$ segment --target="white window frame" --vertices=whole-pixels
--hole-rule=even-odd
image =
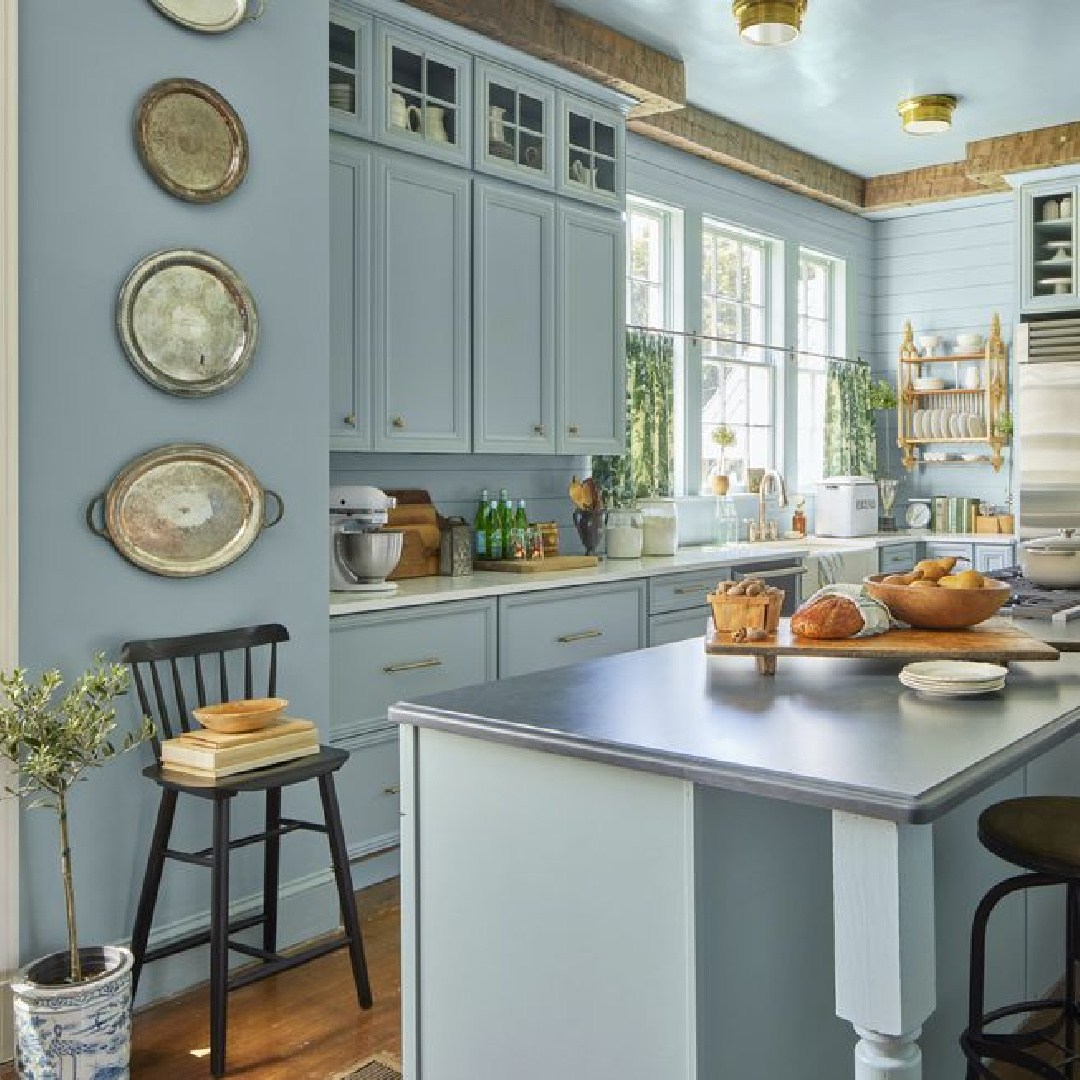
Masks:
[[[825,271],[827,294],[827,309],[825,320],[827,331],[824,351],[827,356],[845,356],[846,344],[846,261],[838,257],[806,246],[799,246],[797,253],[797,273],[798,291],[795,297],[795,384],[793,398],[794,413],[792,426],[795,436],[796,475],[793,482],[801,491],[822,478],[815,473],[812,477],[803,474],[801,456],[798,451],[798,438],[804,413],[804,403],[799,393],[800,376],[806,370],[810,370],[823,381],[826,377],[826,361],[811,356],[803,363],[802,336],[804,322],[822,321],[801,312],[801,286],[802,266],[804,262],[813,263]],[[815,415],[817,422],[811,427],[823,429],[824,417]]]
[[[659,285],[661,294],[661,319],[651,328],[656,329],[671,329],[675,304],[673,287],[674,271],[674,248],[672,235],[674,210],[652,201],[628,196],[626,207],[627,235],[626,288],[626,309],[630,325],[635,325],[630,317],[632,310],[631,281],[644,280],[651,285]],[[632,258],[630,228],[633,214],[650,218],[658,224],[661,244],[660,279],[657,283],[647,279],[637,279],[631,274]]]
[[[704,242],[706,233],[727,238],[742,244],[751,243],[762,251],[762,300],[760,306],[762,312],[763,338],[761,346],[775,345],[778,314],[773,301],[783,293],[775,284],[776,269],[783,266],[783,244],[775,237],[704,214],[700,220],[700,235],[697,239],[697,301],[704,333],[704,292],[702,286],[704,267]],[[683,436],[686,450],[685,486],[686,495],[706,494],[707,477],[703,475],[703,404],[701,390],[705,361],[710,360],[711,342],[696,341],[688,356],[686,377],[687,385],[694,388],[692,395],[688,395],[686,415],[695,417],[691,432],[689,422]],[[763,348],[761,361],[723,358],[725,364],[769,370],[771,433],[767,467],[774,468],[783,455],[782,443],[785,421],[778,406],[782,399],[783,351]],[[737,332],[736,336],[749,340]]]
[[[10,670],[18,660],[18,225],[18,0],[4,0],[0,21],[0,156],[0,359],[0,570],[0,669]],[[13,1057],[13,1040],[10,980],[19,964],[19,865],[18,802],[12,798],[0,800],[0,866],[6,870],[0,877],[0,1062]]]

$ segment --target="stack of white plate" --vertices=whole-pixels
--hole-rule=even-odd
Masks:
[[[331,81],[329,89],[330,106],[346,111],[351,111],[353,107],[353,88],[350,82]]]
[[[960,661],[927,661],[906,665],[900,673],[898,678],[906,686],[926,695],[948,697],[968,696],[988,693],[1002,689],[1006,682],[1007,668],[995,664]]]

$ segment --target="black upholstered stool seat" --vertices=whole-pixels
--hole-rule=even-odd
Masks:
[[[1076,963],[1080,956],[1080,798],[1033,796],[1007,800],[988,807],[978,818],[978,839],[992,853],[1026,872],[999,882],[984,895],[975,911],[972,926],[968,1025],[959,1038],[967,1062],[966,1080],[1001,1080],[1018,1075],[1015,1070],[1047,1080],[1072,1080],[1080,1075],[1076,1046],[1080,1012],[1077,996]],[[987,1011],[984,999],[987,926],[996,904],[1011,894],[1033,889],[1065,887],[1065,929],[1061,962],[1065,977],[1064,994],[1059,997],[1011,1003]]]
[[[1065,878],[1080,878],[1080,797],[1032,797],[1007,800],[987,808],[978,819],[978,838],[986,848],[1006,861],[1034,872]]]

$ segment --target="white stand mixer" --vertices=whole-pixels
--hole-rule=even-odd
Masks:
[[[388,512],[396,506],[396,500],[375,487],[366,485],[340,485],[331,488],[329,513],[330,563],[330,591],[384,593],[396,591],[397,584],[386,579],[400,561],[404,536],[403,530],[386,528]]]

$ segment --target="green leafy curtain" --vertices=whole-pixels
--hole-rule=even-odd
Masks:
[[[824,433],[824,476],[856,475],[874,476],[876,468],[876,452],[873,409],[871,402],[872,380],[869,366],[864,363],[829,361],[827,370],[826,409]]]
[[[629,505],[639,498],[673,495],[674,449],[674,338],[670,335],[628,330],[626,343],[627,387],[627,452],[619,456],[592,457],[592,474],[597,486],[610,493],[609,505]]]

